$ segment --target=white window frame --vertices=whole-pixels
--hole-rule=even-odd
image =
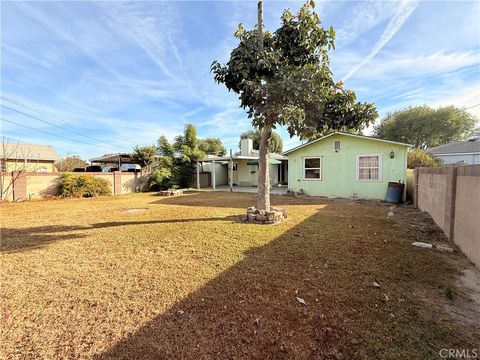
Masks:
[[[369,153],[365,154],[357,154],[356,161],[356,181],[363,182],[382,182],[383,176],[383,153]],[[367,157],[369,156],[378,156],[379,160],[379,164],[378,169],[379,175],[378,179],[360,179],[360,175],[359,177],[360,172],[359,161],[360,157]]]
[[[305,181],[322,181],[323,177],[323,156],[307,156],[302,158],[302,179]],[[305,168],[305,160],[308,159],[320,159],[320,168]],[[316,179],[317,178],[306,178],[305,175],[305,170],[307,170],[308,169],[319,169],[320,171],[320,178]]]

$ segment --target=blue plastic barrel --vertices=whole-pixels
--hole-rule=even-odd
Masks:
[[[402,202],[404,188],[405,184],[396,182],[389,182],[387,188],[385,200],[388,202],[394,203],[398,203]]]

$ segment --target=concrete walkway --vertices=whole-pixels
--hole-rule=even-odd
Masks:
[[[233,186],[233,192],[234,192],[257,193],[258,189],[257,187],[235,186]],[[270,194],[275,195],[285,195],[287,191],[288,187],[287,186],[283,186],[279,187],[277,186],[272,187]],[[230,191],[229,186],[227,185],[221,185],[216,187],[216,191]]]

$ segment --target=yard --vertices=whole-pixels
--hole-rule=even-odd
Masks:
[[[478,348],[480,330],[474,322],[455,315],[468,300],[468,295],[458,282],[467,263],[461,253],[448,254],[412,247],[411,241],[431,239],[445,241],[422,214],[408,207],[400,207],[392,218],[387,217],[388,206],[380,203],[312,198],[273,197],[273,203],[284,207],[289,215],[288,221],[278,225],[263,226],[241,223],[240,217],[246,207],[254,203],[254,194],[216,192],[193,193],[166,198],[147,193],[92,199],[37,201],[1,205],[2,231],[1,358],[175,358],[179,359],[230,358],[342,358],[420,359],[438,358],[438,350],[445,348],[468,349]]]

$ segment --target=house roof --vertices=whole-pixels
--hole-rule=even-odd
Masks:
[[[17,160],[35,160],[52,161],[56,161],[60,159],[60,158],[53,146],[47,145],[28,144],[12,143],[7,142],[0,145],[0,158],[4,159]]]
[[[459,154],[463,153],[464,154],[480,154],[480,138],[475,138],[477,139],[472,139],[467,141],[463,141],[453,142],[435,147],[428,149],[427,151],[432,154],[436,155]]]
[[[378,138],[375,138],[370,136],[360,135],[342,132],[337,131],[328,134],[322,137],[298,146],[288,150],[282,153],[282,155],[285,155],[317,142],[318,142],[334,135],[340,135],[352,137],[361,138],[369,140],[382,142],[395,144],[408,147],[413,147],[413,145],[404,143],[387,140]]]
[[[241,155],[241,152],[239,152],[232,154],[232,159],[235,160],[258,160],[259,156],[258,154],[259,154],[258,150],[252,150],[252,154],[251,156]],[[211,160],[220,161],[228,161],[230,160],[230,156],[222,156],[208,155],[203,159],[199,161],[213,161]],[[287,158],[281,154],[276,153],[273,153],[269,154],[271,159],[282,160],[287,160]]]

